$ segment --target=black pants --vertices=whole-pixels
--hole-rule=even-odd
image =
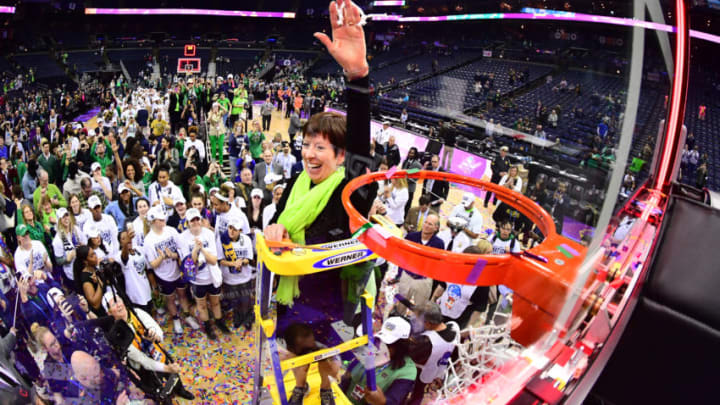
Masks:
[[[486,193],[484,201],[484,205],[486,208],[488,204],[492,195],[493,198],[493,204],[495,205],[497,202],[497,198],[495,194],[489,191],[486,191]],[[495,184],[498,184],[500,179],[493,178],[492,177],[491,182]]]
[[[270,125],[272,116],[270,115],[262,115],[262,125],[263,131],[269,131],[270,129]]]

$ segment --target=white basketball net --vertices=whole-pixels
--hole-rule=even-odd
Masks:
[[[496,371],[506,362],[516,358],[523,347],[510,338],[510,314],[495,313],[495,324],[476,327],[469,327],[460,333],[464,336],[470,336],[458,345],[458,359],[450,363],[445,378],[443,386],[438,390],[438,396],[433,403],[438,404],[464,394],[472,385],[483,384],[482,397],[477,399],[479,403],[489,403],[498,394],[507,378]],[[484,382],[488,380],[494,381],[491,385]]]

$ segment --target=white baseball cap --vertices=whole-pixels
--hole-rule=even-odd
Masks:
[[[102,203],[98,196],[94,195],[93,195],[88,198],[87,202],[90,209],[94,209],[95,207],[103,205],[102,204]]]
[[[56,214],[57,218],[62,218],[69,213],[67,209],[63,207],[57,209]]]
[[[149,220],[149,221],[160,220],[165,220],[167,219],[163,208],[159,205],[153,207],[148,211],[147,216]]]
[[[194,208],[190,208],[186,213],[186,218],[188,222],[193,220],[194,219],[198,218],[202,218],[202,217],[198,209]]]
[[[101,163],[95,162],[94,161],[91,165],[91,172],[93,172],[97,170],[102,168],[100,164]]]
[[[227,219],[227,223],[229,227],[233,227],[237,230],[242,230],[243,228],[244,222],[240,216],[235,214],[231,214]]]
[[[465,192],[463,195],[462,200],[462,205],[467,208],[468,207],[473,204],[475,200],[475,196],[473,193],[469,192]]]
[[[120,194],[124,192],[125,191],[130,191],[130,188],[124,183],[120,183],[118,187],[118,193]]]
[[[262,190],[258,188],[254,188],[251,192],[251,198],[256,196],[261,198],[262,200],[263,196],[263,192]]]
[[[95,238],[100,236],[99,230],[96,225],[92,224],[89,224],[87,228],[86,235],[89,238]]]
[[[176,197],[173,202],[175,206],[176,205],[180,203],[186,204],[186,200],[183,195],[180,195]]]
[[[410,337],[411,329],[411,324],[403,318],[399,317],[390,317],[384,322],[380,331],[375,336],[386,344],[392,344],[396,342],[400,339],[406,339]]]

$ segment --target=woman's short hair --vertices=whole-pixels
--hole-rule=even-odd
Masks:
[[[346,118],[338,113],[330,112],[322,112],[312,116],[303,127],[303,136],[312,136],[321,135],[326,138],[334,147],[336,154],[346,149]]]

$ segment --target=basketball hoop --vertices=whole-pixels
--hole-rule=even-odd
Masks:
[[[389,261],[416,274],[436,280],[465,285],[505,285],[515,292],[514,315],[521,319],[520,326],[512,330],[513,339],[524,345],[530,345],[552,329],[554,321],[562,309],[568,291],[586,252],[586,247],[557,234],[552,216],[528,197],[500,185],[452,173],[433,171],[421,171],[415,172],[397,171],[389,175],[385,171],[360,176],[350,181],[342,192],[342,201],[349,218],[350,228],[359,240],[375,253]],[[536,224],[545,237],[543,242],[522,254],[481,255],[458,253],[423,246],[394,235],[380,225],[371,223],[355,209],[350,200],[352,193],[365,185],[389,178],[430,179],[465,185],[495,193],[504,202],[510,205]]]

